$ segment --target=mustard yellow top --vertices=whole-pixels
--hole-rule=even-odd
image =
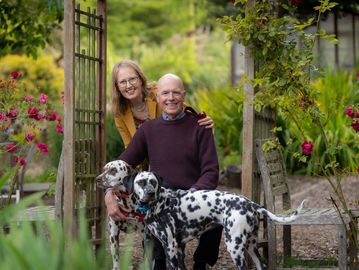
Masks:
[[[115,117],[115,124],[122,138],[125,147],[127,147],[130,142],[132,139],[136,131],[136,128],[134,118],[132,113],[131,108],[128,108],[124,115]],[[150,97],[147,97],[145,100],[147,103],[150,119],[152,119],[156,118],[161,115],[161,110],[156,101]]]

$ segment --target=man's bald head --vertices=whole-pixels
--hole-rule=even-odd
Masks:
[[[164,83],[168,83],[166,82],[171,81],[173,82],[176,81],[176,83],[181,90],[184,90],[184,85],[182,79],[178,76],[174,74],[168,73],[164,75],[158,80],[157,86],[158,84],[158,89],[160,89]]]
[[[180,77],[174,74],[166,74],[158,80],[157,87],[158,88],[157,95],[157,101],[163,112],[167,114],[168,117],[172,119],[174,118],[183,111],[183,105],[184,99],[186,92],[185,92],[183,83]]]

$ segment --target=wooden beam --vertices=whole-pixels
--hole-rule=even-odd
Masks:
[[[249,198],[253,198],[253,179],[254,137],[254,110],[253,106],[254,90],[252,83],[247,83],[244,87],[244,92],[246,99],[243,106],[243,126],[242,169],[242,194]],[[254,57],[249,47],[245,47],[245,74],[248,78],[253,79],[254,77]],[[247,0],[247,8],[251,7],[255,4],[255,0]]]
[[[75,45],[74,41],[75,35],[74,23],[75,17],[74,18],[75,0],[64,0],[64,64],[65,68],[64,79],[64,143],[64,220],[65,232],[74,237],[75,231],[74,204],[74,162],[75,164],[74,155],[74,85]],[[70,236],[69,240],[73,238]]]

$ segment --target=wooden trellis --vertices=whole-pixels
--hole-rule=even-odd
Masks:
[[[105,162],[105,129],[106,107],[106,18],[105,14],[106,0],[97,0],[97,9],[75,5],[75,0],[65,0],[65,29],[64,48],[65,70],[64,134],[63,157],[64,176],[63,209],[63,215],[65,227],[68,232],[74,235],[77,229],[77,220],[79,209],[84,210],[95,244],[100,244],[102,235],[101,222],[103,215],[101,211],[103,202],[102,192],[96,189],[95,177],[99,174]]]

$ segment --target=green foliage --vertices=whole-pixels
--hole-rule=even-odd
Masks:
[[[22,81],[30,91],[35,91],[28,94],[37,94],[41,92],[46,94],[54,105],[60,106],[61,91],[63,90],[63,85],[64,73],[63,69],[56,66],[53,58],[49,55],[44,55],[35,60],[26,56],[14,55],[7,55],[7,56],[0,58],[0,77],[5,78],[13,71],[19,71],[22,75]]]
[[[117,160],[120,155],[123,151],[124,150],[124,146],[119,133],[112,118],[108,115],[106,118],[106,136],[107,134],[106,141],[106,158],[107,162],[114,160]]]
[[[199,90],[193,93],[190,99],[191,104],[196,104],[192,106],[198,111],[203,111],[212,118],[215,124],[214,130],[219,157],[220,157],[221,167],[228,165],[227,163],[240,161],[240,154],[242,151],[242,106],[243,98],[240,91],[236,89],[233,89],[228,86],[212,90]],[[227,156],[229,156],[226,160],[222,159]]]
[[[63,18],[63,1],[57,0],[9,0],[5,1],[0,1],[0,57],[10,53],[25,54],[36,58],[38,54],[38,49],[41,48],[43,49],[47,43],[51,43],[50,34],[54,29],[58,29]]]
[[[287,145],[285,149],[284,155],[287,160],[288,168],[290,172],[295,173],[320,174],[323,169],[330,161],[330,156],[334,155],[336,160],[334,164],[342,168],[346,167],[354,172],[357,166],[356,161],[359,160],[359,148],[357,142],[357,135],[350,126],[351,119],[345,115],[345,108],[359,103],[359,89],[357,80],[353,72],[327,70],[324,75],[312,83],[313,88],[316,89],[315,96],[315,100],[318,107],[322,114],[322,121],[326,136],[329,143],[329,149],[325,144],[325,139],[322,134],[319,126],[312,125],[312,122],[308,121],[301,122],[302,124],[301,129],[305,131],[306,137],[311,140],[316,147],[311,155],[311,162],[308,164],[296,162],[296,158],[292,155],[300,150],[300,141],[295,141]],[[286,123],[281,123],[284,127],[283,139],[287,142],[293,138],[301,137],[301,131],[293,121],[286,121]],[[287,119],[289,117],[282,117]]]

